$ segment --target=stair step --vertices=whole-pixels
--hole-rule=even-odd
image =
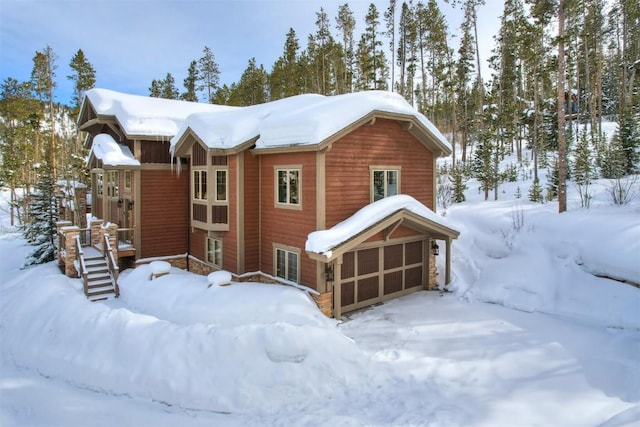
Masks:
[[[107,293],[114,292],[114,288],[111,283],[108,285],[97,286],[91,287],[89,288],[88,293],[89,296],[94,295]]]
[[[88,289],[94,289],[98,288],[107,287],[107,286],[113,288],[113,284],[110,278],[106,278],[104,279],[97,280],[93,281],[90,281],[87,286]]]
[[[92,275],[94,275],[104,273],[108,273],[109,271],[107,267],[105,266],[101,266],[99,267],[87,268],[86,272],[91,276]]]

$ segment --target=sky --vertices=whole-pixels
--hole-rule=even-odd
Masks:
[[[347,2],[354,13],[357,38],[364,28],[364,17],[370,4],[375,3],[384,25],[383,15],[389,0],[324,0],[318,1],[296,0],[179,0],[0,0],[0,81],[11,77],[23,82],[30,78],[35,53],[49,45],[57,55],[55,100],[69,105],[72,94],[71,82],[67,78],[72,72],[68,65],[74,54],[81,48],[96,71],[96,86],[139,95],[148,95],[151,80],[164,78],[169,71],[173,75],[180,90],[190,62],[201,57],[204,46],[211,47],[221,71],[221,84],[237,82],[252,57],[268,71],[283,51],[286,35],[290,28],[294,29],[302,49],[306,46],[308,34],[315,33],[316,12],[322,7],[329,16],[333,34],[337,35],[335,20],[339,5]],[[481,58],[484,63],[489,56],[504,4],[498,0],[488,0],[479,12],[479,34]],[[450,32],[455,36],[459,31],[463,13],[441,0],[437,2],[447,17]],[[460,39],[456,36],[450,42],[456,51]],[[398,1],[397,12],[402,2]]]

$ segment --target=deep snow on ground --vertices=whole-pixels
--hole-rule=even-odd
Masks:
[[[121,273],[121,298],[92,304],[83,296],[80,280],[65,278],[53,264],[19,270],[29,249],[7,223],[5,204],[0,210],[0,426],[148,426],[255,425],[606,426],[640,426],[640,289],[595,274],[631,281],[640,276],[640,197],[625,207],[612,206],[607,199],[607,180],[595,183],[592,209],[581,209],[570,185],[569,212],[557,215],[557,203],[535,204],[525,200],[530,181],[501,184],[499,201],[483,201],[471,182],[465,203],[447,208],[447,222],[462,233],[453,246],[453,280],[446,293],[421,292],[349,315],[342,323],[323,317],[304,291],[290,287],[241,283],[208,287],[207,278],[175,269],[168,275],[151,281],[148,265]],[[513,198],[519,185],[524,198]]]

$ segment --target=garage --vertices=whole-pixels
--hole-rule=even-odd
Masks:
[[[342,222],[326,230],[319,230],[309,234],[305,248],[308,255],[319,263],[318,270],[323,272],[321,277],[326,280],[326,296],[330,293],[332,313],[335,318],[340,319],[343,313],[379,303],[423,289],[435,288],[436,273],[435,268],[436,240],[444,242],[445,269],[444,273],[445,283],[449,283],[451,278],[451,241],[459,236],[459,232],[450,227],[447,221],[410,196],[400,195],[380,200],[364,207]]]
[[[429,260],[427,248],[427,239],[421,238],[415,240],[394,242],[382,245],[378,244],[345,253],[342,258],[341,275],[341,308],[343,313],[401,296],[427,287],[428,281],[428,266]]]

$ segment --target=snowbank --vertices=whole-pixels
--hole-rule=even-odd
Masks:
[[[560,215],[557,211],[557,204],[540,205],[524,201],[496,201],[480,209],[473,209],[469,204],[450,207],[447,217],[462,234],[453,246],[453,281],[447,288],[468,299],[496,303],[528,312],[534,311],[564,316],[610,327],[640,329],[640,289],[620,282],[595,276],[601,275],[640,283],[640,254],[638,208],[599,207],[588,210],[571,210]]]

